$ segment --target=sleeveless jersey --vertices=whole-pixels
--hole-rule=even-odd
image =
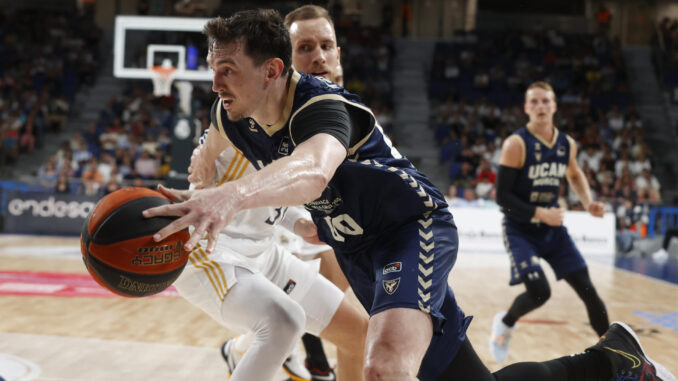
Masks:
[[[511,192],[523,201],[536,206],[545,207],[557,206],[561,183],[565,175],[570,158],[570,142],[566,134],[561,133],[555,128],[553,141],[549,143],[531,133],[525,126],[513,134],[519,137],[523,144],[524,157],[523,166]],[[527,222],[528,220],[510,213],[502,209],[503,213],[510,219],[519,222]]]
[[[294,128],[294,118],[298,112],[318,101],[333,100],[344,102],[347,108],[354,112],[352,122],[362,124],[358,130],[367,132],[348,151],[348,156],[340,166],[319,198],[306,204],[318,229],[319,238],[337,250],[346,253],[365,250],[391,230],[422,215],[447,206],[441,193],[406,159],[400,155],[383,133],[371,111],[361,103],[358,96],[348,92],[341,87],[319,77],[292,72],[282,120],[273,126],[262,126],[249,117],[236,122],[230,122],[219,98],[212,105],[211,122],[258,169],[277,159],[291,154],[296,146],[291,133]]]

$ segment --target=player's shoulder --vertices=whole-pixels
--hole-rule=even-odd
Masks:
[[[504,148],[525,148],[526,139],[525,128],[522,128],[515,131],[506,138],[502,144]]]
[[[325,98],[332,98],[336,100],[342,100],[360,104],[360,98],[356,95],[345,90],[343,87],[324,78],[302,73],[294,72],[292,79],[294,82],[296,78],[296,86],[295,97],[298,103],[304,103],[310,99]]]

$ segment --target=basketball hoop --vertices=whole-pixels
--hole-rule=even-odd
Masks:
[[[171,60],[164,59],[162,65],[151,67],[151,76],[154,88],[154,96],[159,97],[170,96],[171,94],[172,83],[177,73],[177,68],[172,66]]]

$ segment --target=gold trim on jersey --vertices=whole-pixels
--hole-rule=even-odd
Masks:
[[[294,70],[291,75],[285,106],[283,110],[280,118],[277,122],[270,126],[262,125],[260,126],[268,136],[271,136],[285,127],[288,119],[290,119],[291,110],[293,105],[294,97],[297,85],[301,77],[300,73]]]
[[[557,128],[553,127],[554,131],[554,136],[553,134],[552,142],[548,142],[536,134],[531,130],[529,126],[527,126],[527,131],[531,134],[539,141],[547,147],[547,148],[552,149],[555,145],[557,141],[559,135],[559,131]]]
[[[242,177],[250,162],[245,158],[243,153],[239,150],[235,150],[235,153],[228,168],[218,183],[217,186],[221,185],[225,182],[236,180]]]
[[[521,135],[515,134],[514,137],[515,135],[518,139],[518,140],[522,147],[522,154],[520,166],[518,166],[522,168],[524,166],[526,159],[526,145],[524,140]]]
[[[204,271],[214,290],[222,302],[229,290],[225,275],[220,265],[212,260],[199,243],[198,243],[189,257],[189,259],[194,267],[201,269]],[[239,150],[235,150],[235,154],[223,176],[217,185],[220,185],[226,182],[238,179],[242,177],[250,162],[246,160],[243,153]]]
[[[228,285],[224,273],[219,264],[213,261],[202,248],[199,242],[189,257],[189,259],[194,267],[202,269],[205,273],[219,299],[223,301],[226,295],[229,291]]]
[[[325,94],[317,96],[311,98],[294,113],[290,118],[290,137],[292,138],[292,142],[296,147],[291,131],[293,118],[302,110],[310,105],[319,101],[328,100],[338,100],[350,105],[365,110],[371,117],[371,124],[370,129],[366,136],[353,146],[349,147],[348,154],[353,155],[369,138],[373,132],[376,121],[376,118],[370,109],[365,106],[350,101],[338,94]]]
[[[219,99],[219,103],[217,108],[216,111],[216,119],[218,132],[225,138],[228,139],[228,137],[224,129],[222,119],[222,113],[223,105],[221,99]]]

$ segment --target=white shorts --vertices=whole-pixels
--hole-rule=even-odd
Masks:
[[[242,255],[245,243],[241,240],[231,239],[222,235],[218,240],[216,250],[208,255],[202,248],[207,243],[203,240],[189,257],[189,261],[179,278],[174,282],[174,286],[183,297],[193,304],[202,309],[218,322],[229,328],[228,323],[222,316],[221,307],[229,292],[238,282],[235,272],[236,267],[243,268],[253,273],[259,272],[302,306],[307,316],[306,330],[317,335],[328,325],[343,299],[342,291],[319,274],[319,260],[305,262],[296,257],[279,245],[271,243],[265,251],[256,255]],[[252,296],[250,303],[256,303],[256,296]]]

